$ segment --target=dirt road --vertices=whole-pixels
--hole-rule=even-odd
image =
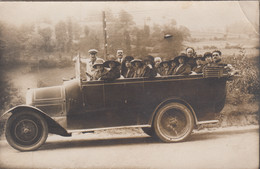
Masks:
[[[211,131],[208,130],[204,131],[194,132],[186,142],[170,144],[159,142],[141,133],[133,134],[106,134],[102,133],[96,134],[77,134],[70,138],[66,138],[53,135],[49,137],[47,141],[39,150],[32,152],[19,152],[10,147],[5,140],[0,140],[0,168],[174,168],[178,169],[187,168],[203,169],[220,168],[227,169],[231,168],[238,169],[249,169],[258,168],[259,162],[259,140],[258,127],[218,129]]]

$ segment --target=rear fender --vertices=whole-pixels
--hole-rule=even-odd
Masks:
[[[45,119],[48,125],[48,128],[50,133],[57,134],[63,136],[71,136],[71,134],[67,132],[67,130],[60,124],[44,112],[41,110],[35,107],[27,105],[20,105],[12,108],[5,112],[0,118],[1,118],[6,115],[10,113],[14,114],[15,113],[20,113],[18,112],[29,110],[39,114],[43,116]]]

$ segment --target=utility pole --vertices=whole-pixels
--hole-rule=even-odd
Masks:
[[[104,59],[107,59],[107,45],[108,47],[107,40],[107,35],[106,20],[105,11],[103,11],[103,26],[104,40],[104,51],[105,49],[104,54]]]

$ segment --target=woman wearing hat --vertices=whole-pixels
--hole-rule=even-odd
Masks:
[[[126,56],[122,62],[121,71],[121,75],[125,78],[132,78],[134,75],[134,69],[131,63],[131,62],[134,58],[131,56]]]
[[[111,58],[105,62],[104,63],[103,65],[105,65],[103,66],[111,69],[106,73],[101,76],[101,80],[105,80],[112,81],[118,78],[120,78],[120,70],[119,68],[120,64],[119,62],[114,59],[116,58]]]
[[[213,63],[212,54],[211,52],[206,52],[205,51],[204,56],[206,63],[205,67],[206,66],[209,66],[213,65],[214,61]]]
[[[141,59],[133,59],[131,62],[134,68],[134,73],[133,78],[142,77],[152,77],[152,75],[149,67],[145,65]]]
[[[154,66],[155,65],[154,58],[153,56],[149,55],[144,58],[144,63],[150,70],[151,76],[154,77],[157,75],[157,72]]]
[[[178,59],[179,65],[174,69],[174,73],[172,74],[177,75],[187,75],[191,73],[191,68],[189,64],[187,64],[187,62],[188,58],[186,54],[182,53],[181,55],[177,57]]]
[[[173,75],[174,74],[174,70],[178,67],[179,64],[178,59],[176,56],[173,60],[170,60],[170,66],[169,75]]]
[[[165,76],[170,75],[170,60],[168,59],[163,59],[163,60],[160,64],[161,69],[160,74],[161,76]]]
[[[100,80],[101,76],[102,76],[108,72],[104,67],[103,63],[105,62],[101,59],[97,59],[93,66],[93,67],[95,70],[92,80]]]
[[[192,69],[192,72],[197,74],[198,73],[202,73],[203,68],[204,66],[203,61],[205,60],[203,56],[202,58],[202,55],[198,55],[196,59],[195,58],[196,62],[196,66]]]

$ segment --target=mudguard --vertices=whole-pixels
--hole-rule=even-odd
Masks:
[[[57,134],[63,136],[71,136],[71,133],[68,133],[66,129],[65,130],[66,123],[65,125],[64,120],[66,121],[66,116],[61,118],[65,118],[65,119],[61,120],[59,119],[55,119],[55,120],[48,115],[46,113],[39,109],[35,107],[27,105],[18,105],[6,111],[0,118],[1,118],[9,113],[18,113],[23,110],[32,110],[36,113],[38,113],[42,115],[45,119],[48,125],[49,131],[50,133]]]

